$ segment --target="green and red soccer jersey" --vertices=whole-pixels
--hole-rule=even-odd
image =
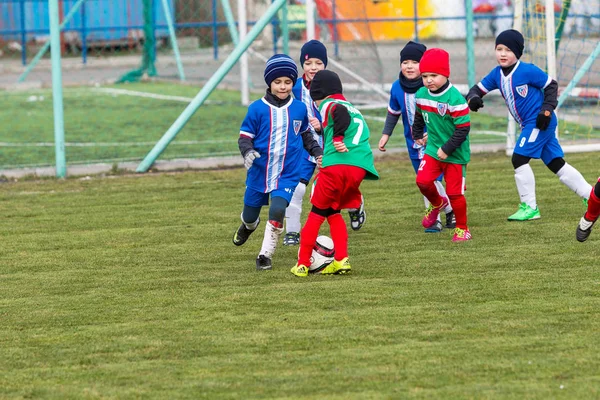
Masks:
[[[470,120],[469,109],[466,100],[458,90],[450,83],[447,89],[440,93],[432,93],[425,87],[420,88],[416,94],[416,103],[418,111],[420,111],[426,124],[428,138],[425,153],[439,160],[437,155],[438,149],[445,145],[453,135],[458,128],[470,127]],[[448,163],[463,164],[467,164],[470,160],[470,149],[469,136],[467,135],[465,140],[443,161]]]

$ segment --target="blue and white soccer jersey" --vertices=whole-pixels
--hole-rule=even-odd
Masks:
[[[514,153],[533,158],[541,159],[546,164],[556,158],[565,156],[557,138],[557,117],[553,111],[550,124],[545,131],[541,131],[535,127],[537,118],[544,100],[544,89],[552,82],[552,78],[535,65],[519,61],[508,76],[504,76],[500,65],[493,69],[482,81],[478,83],[478,87],[486,94],[495,89],[499,89],[512,116],[520,126],[522,130],[514,149]]]
[[[306,108],[304,104],[291,98],[287,104],[279,108],[272,105],[263,98],[254,102],[249,106],[247,114],[240,128],[240,135],[252,138],[254,149],[260,154],[260,158],[256,158],[247,173],[246,186],[247,188],[244,203],[251,206],[259,206],[268,204],[269,195],[283,197],[289,202],[300,179],[300,167],[304,150],[301,132],[308,130],[308,120]]]
[[[309,88],[306,87],[304,83],[304,79],[298,79],[292,90],[294,97],[305,105],[308,113],[308,117],[314,117],[321,121],[321,117],[316,105],[310,96]],[[303,157],[303,160],[301,168],[301,180],[307,182],[310,180],[314,172],[316,165],[316,159],[308,154],[305,149]],[[322,135],[317,134],[313,127],[309,124],[308,126],[313,134],[313,138],[318,142],[321,147],[323,147],[323,139]]]
[[[414,122],[416,107],[416,102],[415,93],[406,93],[402,88],[399,80],[396,80],[392,85],[390,93],[390,98],[388,106],[388,112],[394,115],[401,115],[404,130],[404,134],[409,156],[416,172],[420,163],[424,155],[424,147],[420,145],[416,144],[412,136],[412,126]]]

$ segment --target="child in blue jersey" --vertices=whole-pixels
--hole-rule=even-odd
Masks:
[[[424,146],[416,144],[412,136],[412,126],[415,118],[416,104],[415,94],[419,88],[423,87],[423,82],[418,65],[427,47],[422,44],[409,41],[401,51],[400,56],[401,71],[398,79],[392,85],[386,119],[379,145],[379,151],[386,152],[385,147],[398,121],[402,116],[405,140],[412,165],[416,174],[424,154]],[[443,210],[446,214],[446,227],[453,229],[456,225],[454,213],[449,202],[447,207]],[[438,219],[434,225],[424,231],[431,233],[441,232],[442,226],[440,213]],[[440,177],[434,183],[441,197],[448,198]],[[424,197],[425,208],[427,209],[431,203]]]
[[[316,105],[310,96],[310,85],[316,73],[326,68],[328,59],[326,47],[319,41],[315,40],[311,40],[303,45],[301,49],[300,62],[304,72],[302,79],[298,79],[292,90],[292,92],[295,98],[305,104],[308,113],[309,127],[313,134],[313,138],[322,146],[322,128],[320,118],[320,114]],[[286,233],[283,240],[283,244],[289,246],[298,245],[300,240],[301,220],[302,205],[307,186],[314,173],[316,165],[316,160],[305,151],[302,157],[300,181],[295,189],[294,194],[286,211],[285,217],[286,221]]]
[[[242,246],[256,229],[260,221],[259,217],[262,206],[268,205],[270,197],[269,216],[261,249],[256,260],[256,270],[272,270],[272,258],[278,241],[283,229],[285,211],[301,178],[301,165],[305,149],[311,155],[319,160],[323,153],[321,146],[313,138],[309,125],[307,110],[305,105],[291,96],[292,88],[296,82],[298,74],[296,64],[288,55],[276,54],[267,61],[264,76],[268,88],[264,97],[252,103],[241,126],[238,143],[247,171],[246,186],[243,211],[241,217],[242,223],[233,236],[233,243],[237,246]]]
[[[585,200],[589,198],[591,186],[575,168],[565,162],[563,151],[557,139],[557,118],[554,110],[557,105],[558,83],[535,65],[519,61],[524,49],[524,38],[520,32],[510,29],[497,35],[495,52],[498,65],[484,79],[470,89],[467,98],[470,110],[475,111],[483,107],[482,97],[494,89],[499,89],[512,116],[520,126],[521,132],[514,149],[512,157],[516,184],[521,203],[517,212],[508,217],[508,221],[527,221],[541,218],[537,204],[535,189],[535,177],[529,164],[530,158],[541,159],[550,170],[557,175],[560,181]]]

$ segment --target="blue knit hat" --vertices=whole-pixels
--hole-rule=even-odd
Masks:
[[[518,60],[521,57],[524,49],[524,39],[522,35],[519,31],[513,29],[509,29],[502,32],[498,35],[495,42],[495,46],[502,44],[508,47],[515,55]]]
[[[268,87],[270,87],[273,80],[283,77],[287,77],[292,79],[294,86],[298,77],[298,70],[294,61],[288,56],[284,54],[276,54],[267,61],[264,73],[264,78]]]
[[[317,40],[310,40],[303,45],[301,49],[300,64],[303,65],[306,60],[312,58],[316,58],[322,61],[326,68],[328,60],[326,48],[323,43]]]

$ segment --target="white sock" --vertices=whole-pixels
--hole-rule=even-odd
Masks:
[[[286,232],[300,232],[301,228],[301,216],[303,199],[306,189],[306,184],[302,183],[298,183],[290,203],[286,209],[285,215],[286,223]]]
[[[243,216],[243,212],[241,215],[241,219],[246,228],[250,230],[255,230],[257,227],[260,221],[260,218],[257,218],[257,220],[251,223],[244,221]]]
[[[424,196],[423,196],[425,207],[426,210],[430,205],[430,203],[428,199]]]
[[[434,183],[437,189],[439,195],[445,198],[448,198],[448,206],[443,210],[441,210],[445,213],[449,213],[453,211],[452,207],[444,186],[441,181],[440,181],[435,180]]]
[[[283,231],[283,228],[277,228],[269,222],[267,222],[264,235],[262,246],[259,255],[263,255],[268,258],[272,258],[274,254],[279,238]]]
[[[581,173],[569,164],[565,162],[565,164],[556,174],[559,178],[560,182],[564,184],[579,196],[583,198],[588,199],[591,193],[592,187],[584,178]]]
[[[524,202],[528,205],[535,210],[537,206],[535,190],[535,177],[533,172],[529,164],[525,164],[515,169],[515,179],[517,188],[520,198],[520,202]]]

